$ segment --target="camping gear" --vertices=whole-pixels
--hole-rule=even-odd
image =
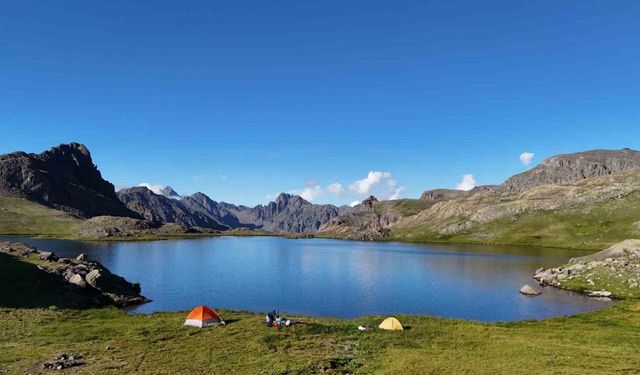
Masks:
[[[404,329],[401,323],[394,317],[387,317],[379,326],[380,329],[389,330],[396,330],[403,331]]]
[[[199,306],[194,309],[191,312],[188,316],[184,324],[186,326],[192,326],[201,328],[211,326],[224,325],[225,323],[216,311],[206,306]]]

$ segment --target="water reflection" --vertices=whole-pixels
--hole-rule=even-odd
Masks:
[[[141,313],[169,310],[187,310],[198,304],[206,304],[216,307],[262,311],[275,308],[292,313],[326,316],[352,317],[373,314],[382,315],[398,313],[435,315],[449,317],[493,321],[537,319],[605,308],[608,303],[587,298],[579,294],[547,288],[541,296],[533,298],[520,295],[517,290],[525,283],[532,283],[531,275],[536,268],[555,265],[584,252],[544,248],[465,245],[416,245],[412,244],[356,242],[318,239],[291,240],[265,237],[229,237],[151,242],[108,243],[46,240],[12,236],[11,240],[27,241],[40,248],[54,251],[61,256],[74,256],[82,252],[128,279],[142,284],[144,294],[155,301],[132,310]]]

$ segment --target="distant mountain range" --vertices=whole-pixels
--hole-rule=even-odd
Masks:
[[[140,214],[148,220],[174,223],[191,227],[199,227],[222,230],[240,228],[260,229],[276,233],[293,233],[298,234],[315,232],[323,224],[342,213],[351,208],[347,206],[339,207],[331,205],[315,205],[298,196],[283,193],[279,195],[275,201],[268,204],[249,207],[214,201],[204,193],[196,193],[190,196],[181,197],[171,188],[167,187],[162,190],[163,195],[156,194],[145,187],[135,187],[120,190],[117,194],[121,201],[125,203],[128,208]]]

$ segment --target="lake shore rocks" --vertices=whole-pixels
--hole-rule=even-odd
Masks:
[[[555,268],[537,270],[534,276],[541,286],[551,286],[583,292],[591,297],[602,298],[640,298],[640,240],[626,240],[607,249],[588,256],[571,259],[569,263]]]
[[[39,270],[54,276],[56,281],[64,284],[69,290],[69,295],[75,295],[80,299],[88,301],[90,305],[96,306],[113,305],[121,307],[149,302],[147,298],[141,295],[141,289],[139,284],[130,282],[123,278],[110,272],[107,268],[97,262],[86,260],[86,255],[74,259],[57,257],[51,252],[41,251],[25,243],[0,242],[0,253],[11,255],[22,258],[27,262],[35,263]]]

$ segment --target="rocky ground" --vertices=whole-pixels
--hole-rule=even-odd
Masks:
[[[36,291],[28,289],[40,289],[40,285],[35,284],[40,280],[44,280],[48,285],[43,286],[50,288],[52,282],[62,291],[62,295],[52,297],[59,298],[64,306],[68,302],[79,307],[87,307],[113,305],[120,307],[144,303],[150,301],[141,294],[140,284],[132,283],[119,276],[112,273],[98,262],[89,261],[83,253],[74,259],[66,258],[59,258],[52,252],[41,251],[27,244],[22,243],[0,242],[0,255],[5,254],[16,258],[21,263],[16,263],[11,259],[6,260],[13,262],[18,266],[31,267],[36,267],[38,271],[29,273],[29,282],[33,283],[26,286],[24,292],[36,295]],[[17,277],[11,280],[15,283],[17,288],[23,287]]]
[[[83,239],[95,239],[100,240],[104,239],[131,238],[147,236],[180,235],[207,233],[216,233],[217,231],[201,228],[191,228],[176,224],[171,223],[167,224],[163,224],[159,222],[125,217],[103,216],[99,216],[84,221],[76,227],[75,237]]]
[[[571,259],[569,263],[558,267],[545,270],[541,269],[536,272],[534,278],[543,286],[552,286],[567,289],[580,291],[594,297],[629,298],[640,298],[640,240],[626,240],[607,249],[589,256]]]

